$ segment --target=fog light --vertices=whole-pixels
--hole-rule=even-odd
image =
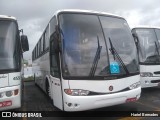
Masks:
[[[150,82],[146,80],[145,83],[145,84],[149,84]]]
[[[75,107],[79,106],[77,105],[79,104],[74,104]]]
[[[72,103],[68,103],[68,106],[71,107],[72,105]]]
[[[12,91],[7,91],[6,94],[7,97],[11,97],[12,95]]]

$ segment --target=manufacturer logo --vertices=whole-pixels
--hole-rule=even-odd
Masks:
[[[113,91],[113,86],[109,86],[109,91]]]

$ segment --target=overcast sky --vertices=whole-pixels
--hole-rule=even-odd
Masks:
[[[130,27],[133,28],[134,26],[141,25],[149,25],[160,26],[160,0],[0,0],[0,14],[7,15],[15,16],[17,18],[19,26],[20,29],[24,28],[24,33],[28,36],[30,48],[30,51],[25,53],[24,56],[25,59],[31,59],[31,54],[34,47],[41,35],[46,26],[56,10],[63,9],[86,9],[91,10],[102,11],[119,15],[123,17],[127,20]]]

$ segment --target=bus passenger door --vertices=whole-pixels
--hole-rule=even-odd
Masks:
[[[60,73],[59,60],[60,62],[59,58],[59,54],[60,53],[56,52],[55,46],[55,42],[57,37],[55,37],[54,32],[51,36],[50,41],[50,62],[51,70],[50,68],[51,74],[51,83],[52,81],[51,87],[52,93],[51,91],[52,95],[50,96],[53,96],[53,102],[54,106],[55,106],[60,109],[63,110],[62,104],[63,106],[62,99],[62,88]]]

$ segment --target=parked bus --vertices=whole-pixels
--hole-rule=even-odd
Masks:
[[[23,67],[23,63],[22,59],[23,59],[22,53],[26,51],[28,51],[28,41],[27,36],[23,35],[20,36],[20,31],[19,31],[17,22],[16,18],[15,18],[11,16],[0,15],[0,111],[5,110],[19,108],[21,107],[22,87],[22,83]]]
[[[137,51],[133,38],[131,31],[125,19],[119,16],[114,15],[101,12],[82,10],[61,10],[56,12],[50,21],[32,52],[33,64],[33,68],[35,83],[42,88],[53,101],[53,105],[61,110],[68,111],[81,111],[115,105],[138,100],[140,96],[141,92],[139,69]]]
[[[142,88],[151,87],[159,86],[160,84],[160,28],[156,27],[142,26],[144,27],[140,26],[142,27],[136,27],[132,29],[132,32],[136,39],[136,41],[139,57],[140,70],[141,82]]]

